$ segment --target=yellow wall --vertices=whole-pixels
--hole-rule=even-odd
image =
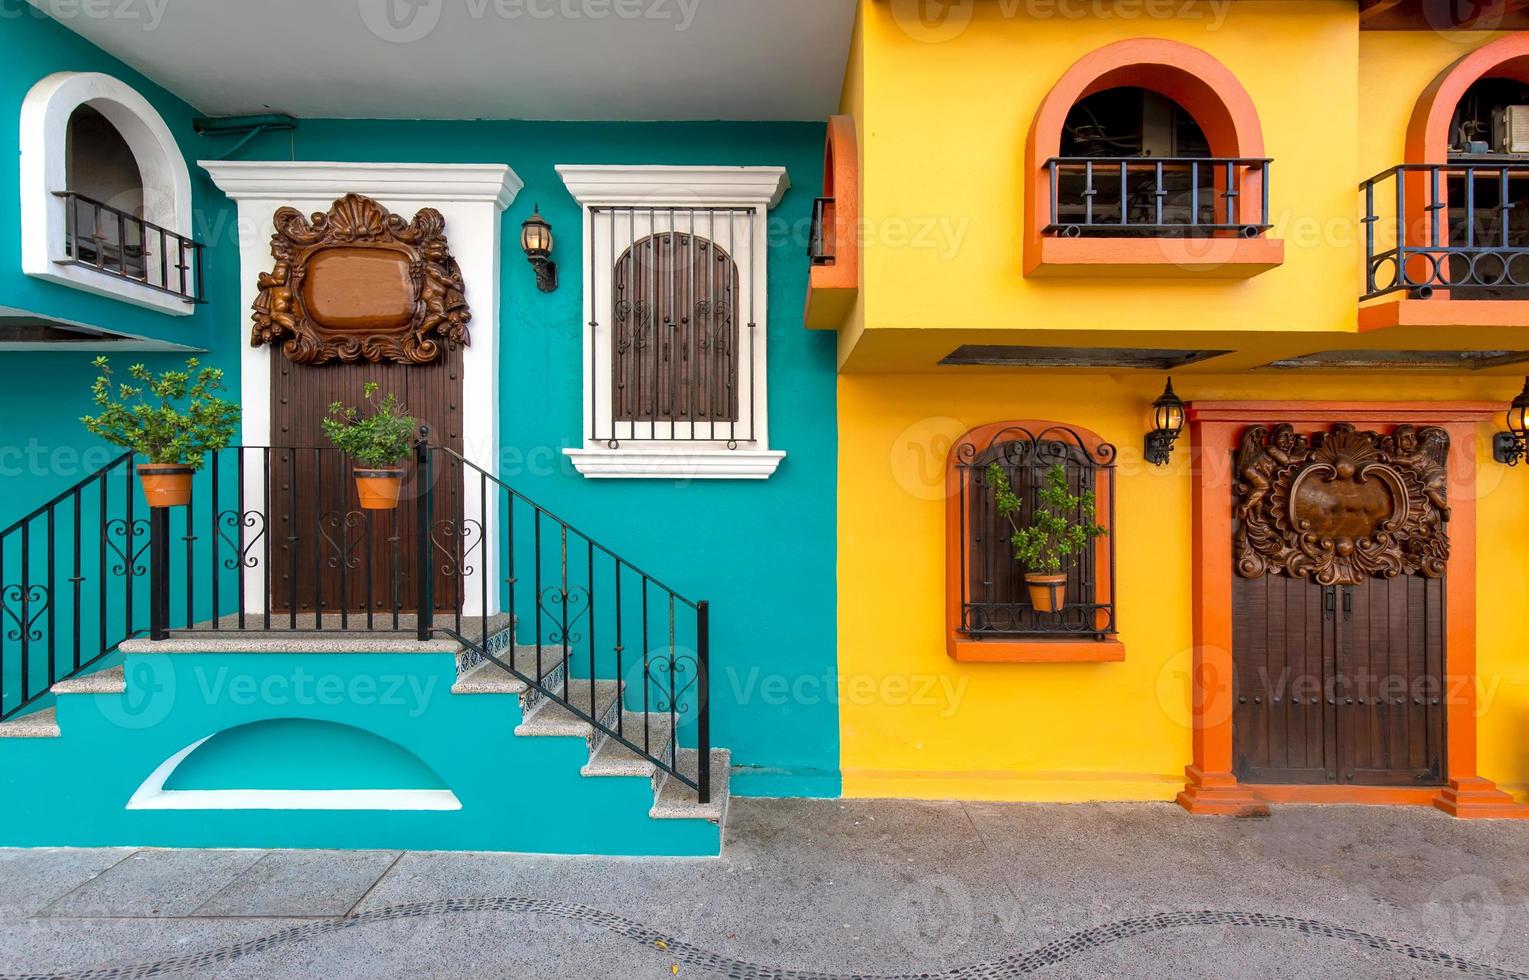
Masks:
[[[841,749],[845,796],[1061,800],[1094,799],[1170,799],[1183,784],[1182,769],[1191,759],[1188,700],[1191,647],[1189,454],[1182,445],[1166,468],[1147,467],[1139,458],[1144,415],[1162,380],[1151,375],[946,373],[841,376],[839,388]],[[977,424],[1016,418],[1048,418],[1090,428],[1120,448],[1116,528],[1118,619],[1127,659],[1111,664],[957,664],[946,655],[944,611],[945,541],[944,461],[953,439]],[[1522,795],[1529,778],[1529,626],[1518,611],[1529,608],[1521,543],[1529,537],[1529,471],[1491,463],[1488,442],[1493,426],[1481,428],[1478,628],[1482,704],[1480,772]],[[1180,384],[1186,399],[1355,400],[1353,382],[1341,376],[1241,376],[1196,376]],[[1365,378],[1363,400],[1494,400],[1505,404],[1517,390],[1511,378]],[[1464,560],[1473,543],[1456,540],[1454,561]]]

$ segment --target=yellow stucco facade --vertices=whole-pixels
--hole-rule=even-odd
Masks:
[[[1167,467],[1148,466],[1140,457],[1148,407],[1164,386],[1161,372],[941,366],[939,360],[961,344],[1219,349],[1233,352],[1172,372],[1186,402],[1439,403],[1507,403],[1522,385],[1523,366],[1452,372],[1280,371],[1261,367],[1276,358],[1334,349],[1529,349],[1529,328],[1513,323],[1358,332],[1364,261],[1358,184],[1404,159],[1407,126],[1419,93],[1457,58],[1499,36],[1483,32],[1361,32],[1355,3],[1340,0],[1161,6],[1134,3],[1064,6],[994,2],[944,5],[946,16],[916,16],[919,3],[863,0],[841,110],[856,119],[861,169],[861,290],[839,341],[839,638],[844,795],[1029,800],[1171,800],[1183,788],[1192,753],[1191,671],[1194,665],[1192,467],[1199,465],[1187,430]],[[1270,236],[1284,241],[1283,263],[1249,279],[1218,279],[1172,271],[1150,278],[1025,276],[1025,135],[1046,93],[1076,61],[1111,41],[1166,38],[1206,51],[1233,72],[1254,102],[1272,167]],[[1124,661],[1110,663],[957,663],[946,649],[947,456],[954,441],[972,427],[1010,419],[1049,419],[1091,430],[1118,447],[1115,596]],[[1477,541],[1452,540],[1452,561],[1476,561],[1478,772],[1522,800],[1529,799],[1529,629],[1514,612],[1529,603],[1523,546],[1529,526],[1529,471],[1493,463],[1489,445],[1499,419],[1477,425]],[[1148,9],[1198,12],[1198,16],[1150,16]]]

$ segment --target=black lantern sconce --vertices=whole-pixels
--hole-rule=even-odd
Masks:
[[[523,222],[520,241],[527,258],[535,272],[537,287],[544,292],[554,291],[557,286],[557,266],[550,258],[554,242],[551,227],[539,214],[539,208],[534,206],[532,215]]]
[[[1529,378],[1525,378],[1525,388],[1512,401],[1506,416],[1507,431],[1498,433],[1493,438],[1493,457],[1497,462],[1509,465],[1515,465],[1529,454]]]
[[[1150,420],[1150,429],[1145,436],[1144,447],[1144,457],[1147,462],[1160,466],[1168,463],[1175,442],[1183,428],[1186,416],[1184,403],[1173,390],[1170,376],[1162,394],[1153,402]]]

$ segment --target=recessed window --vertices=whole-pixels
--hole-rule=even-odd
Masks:
[[[787,187],[784,169],[768,167],[558,167],[559,173],[584,210],[583,268],[575,280],[584,287],[583,447],[565,450],[581,473],[589,477],[706,478],[766,478],[773,473],[785,454],[769,447],[767,376],[767,213]]]
[[[22,266],[26,274],[173,314],[188,314],[201,297],[201,244],[192,239],[190,179],[184,157],[164,121],[141,95],[117,79],[98,73],[61,72],[45,77],[30,90],[22,106],[21,123]]]
[[[1529,351],[1505,350],[1330,350],[1273,361],[1265,367],[1280,369],[1353,369],[1428,370],[1480,370],[1529,360]]]
[[[1043,367],[1097,367],[1165,370],[1209,359],[1233,352],[1224,350],[1048,347],[1005,345],[962,345],[939,361],[944,365]]]

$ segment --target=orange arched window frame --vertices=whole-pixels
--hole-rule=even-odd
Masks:
[[[989,423],[969,430],[954,442],[946,460],[946,616],[947,652],[954,661],[1012,663],[1108,662],[1124,660],[1125,647],[1116,634],[1114,547],[1115,447],[1092,431],[1068,423],[1051,420],[1021,419]],[[1053,440],[1082,452],[1100,472],[1110,472],[1111,479],[1095,481],[1095,520],[1107,528],[1108,534],[1093,541],[1093,603],[1110,609],[1110,613],[1095,612],[1097,633],[1082,630],[1076,638],[1042,634],[1031,637],[993,637],[977,639],[966,633],[964,613],[969,594],[968,545],[972,541],[970,463],[994,446],[1001,445],[1008,434],[1018,441]]]
[[[834,115],[828,121],[825,140],[823,187],[821,195],[821,230],[824,252],[823,261],[814,262],[810,268],[804,320],[806,327],[816,329],[836,329],[848,314],[858,292],[860,272],[859,236],[860,206],[859,156],[854,118],[847,115]]]
[[[1026,138],[1025,161],[1024,271],[1026,275],[1075,275],[1090,268],[1109,274],[1166,275],[1204,275],[1242,279],[1274,267],[1283,262],[1283,242],[1263,236],[1250,239],[1230,237],[1195,238],[1055,237],[1043,233],[1050,220],[1050,183],[1047,161],[1060,155],[1063,123],[1077,101],[1107,89],[1126,86],[1145,88],[1173,100],[1192,116],[1205,135],[1214,157],[1261,158],[1266,156],[1261,126],[1252,99],[1233,73],[1209,53],[1178,41],[1133,37],[1091,51],[1072,65],[1049,91],[1034,116]],[[1262,201],[1267,171],[1245,170],[1238,189],[1245,201]]]

